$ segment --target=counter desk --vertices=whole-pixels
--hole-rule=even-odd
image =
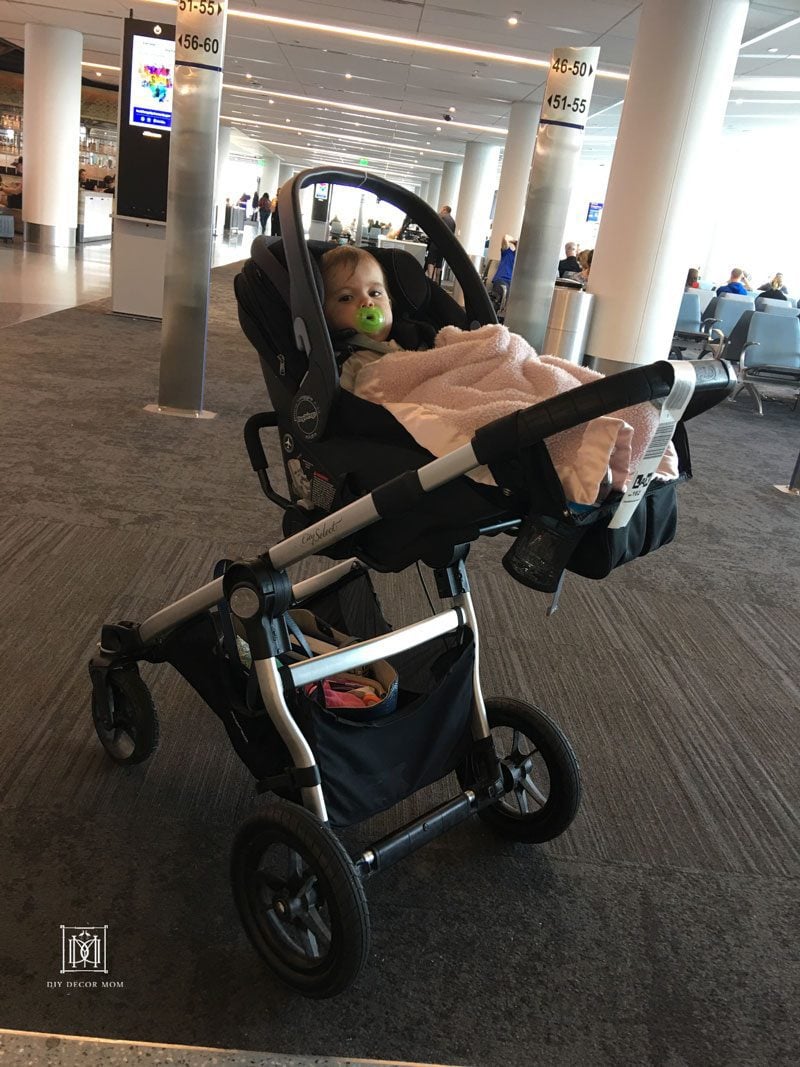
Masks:
[[[106,193],[95,191],[88,191],[81,189],[79,193],[77,234],[76,239],[79,244],[94,241],[109,240],[112,235],[112,220],[114,197],[112,193]]]

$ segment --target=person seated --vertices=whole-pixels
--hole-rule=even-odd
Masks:
[[[568,275],[579,273],[582,268],[577,258],[579,246],[576,242],[567,242],[565,245],[565,258],[559,261],[558,268],[559,277],[564,277]]]
[[[738,295],[748,295],[749,291],[744,282],[744,278],[745,272],[740,268],[734,268],[731,272],[730,277],[727,283],[717,288],[716,292],[718,296],[722,295],[726,293]]]
[[[696,268],[690,268],[688,272],[685,284],[685,288],[687,291],[693,289],[699,289],[700,285],[700,271]]]
[[[434,336],[433,347],[421,351],[400,347],[392,337],[394,323],[391,299],[380,263],[364,249],[340,246],[323,254],[320,261],[324,290],[323,309],[327,323],[343,359],[339,385],[365,400],[385,407],[425,449],[439,457],[469,442],[477,429],[496,419],[603,376],[553,356],[539,356],[524,338],[495,323],[470,331],[447,325]],[[625,492],[658,424],[658,413],[652,405],[636,405],[589,422],[550,439],[547,446],[570,501],[591,505],[610,487]],[[665,478],[677,477],[677,460],[671,445],[658,471]],[[484,484],[496,484],[485,466],[469,476]]]
[[[769,299],[773,299],[788,300],[788,291],[787,287],[783,285],[783,274],[779,272],[768,282],[760,286],[758,290],[765,297]]]

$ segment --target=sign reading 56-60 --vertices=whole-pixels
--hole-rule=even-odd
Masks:
[[[227,0],[178,0],[176,27],[176,62],[221,68],[224,51],[224,46]]]

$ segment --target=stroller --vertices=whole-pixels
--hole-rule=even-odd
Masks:
[[[636,499],[615,494],[587,516],[572,513],[542,442],[547,436],[632,403],[657,401],[683,390],[684,420],[722,400],[736,383],[727,363],[655,363],[586,385],[483,427],[469,444],[435,460],[384,410],[338,388],[337,356],[323,317],[318,256],[331,245],[304,241],[299,196],[302,187],[322,181],[365,188],[409,214],[441,248],[464,293],[465,309],[430,281],[408,253],[375,249],[390,284],[398,339],[417,334],[421,325],[473,327],[497,321],[486,291],[464,250],[430,207],[400,187],[357,171],[314,168],[298,175],[280,191],[281,239],[258,237],[235,285],[242,328],[257,350],[274,410],[251,417],[244,430],[249,458],[266,496],[283,510],[284,539],[254,559],[221,562],[211,581],[143,621],[106,624],[90,666],[93,723],[111,759],[126,766],[148,759],[158,743],[158,715],[137,664],[168,662],[186,678],[221,720],[234,747],[270,801],[242,824],[233,842],[230,869],[234,899],[246,934],[275,976],[307,997],[339,994],[357,978],[368,953],[369,919],[364,887],[369,878],[475,814],[501,837],[528,843],[545,842],[566,830],[578,810],[581,789],[578,761],[562,730],[534,704],[504,697],[484,699],[479,678],[479,635],[465,564],[470,544],[482,535],[513,537],[503,565],[523,584],[557,595],[566,569],[597,578],[672,539],[675,529],[675,485],[638,478]],[[399,572],[421,562],[432,569],[437,592],[450,605],[417,622],[393,630],[382,615],[369,571]],[[454,796],[351,857],[333,828],[358,824],[453,772],[458,780]],[[286,497],[272,486],[260,433],[266,429],[279,440],[289,490]],[[287,569],[316,554],[333,561],[314,577],[292,581]],[[464,476],[480,464],[489,464],[498,487],[474,483]],[[649,449],[658,458],[669,440],[672,424]],[[689,475],[682,421],[674,436]],[[371,699],[360,705],[353,693],[371,686]],[[632,516],[626,525],[613,521],[626,507]]]

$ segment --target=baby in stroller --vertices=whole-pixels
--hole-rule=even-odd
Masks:
[[[602,377],[596,373],[552,356],[540,357],[524,339],[493,323],[470,332],[448,325],[437,334],[420,324],[415,351],[391,339],[393,320],[391,296],[381,264],[365,249],[339,247],[324,253],[319,261],[324,287],[324,315],[342,357],[339,385],[363,399],[386,407],[420,444],[439,457],[468,442],[476,430],[492,420]],[[548,449],[569,501],[581,505],[594,505],[612,489],[625,493],[658,423],[658,414],[651,405],[638,405],[590,421],[548,440]],[[655,477],[669,479],[678,477],[677,455],[670,443]],[[488,485],[497,484],[485,466],[470,474],[473,479]]]

